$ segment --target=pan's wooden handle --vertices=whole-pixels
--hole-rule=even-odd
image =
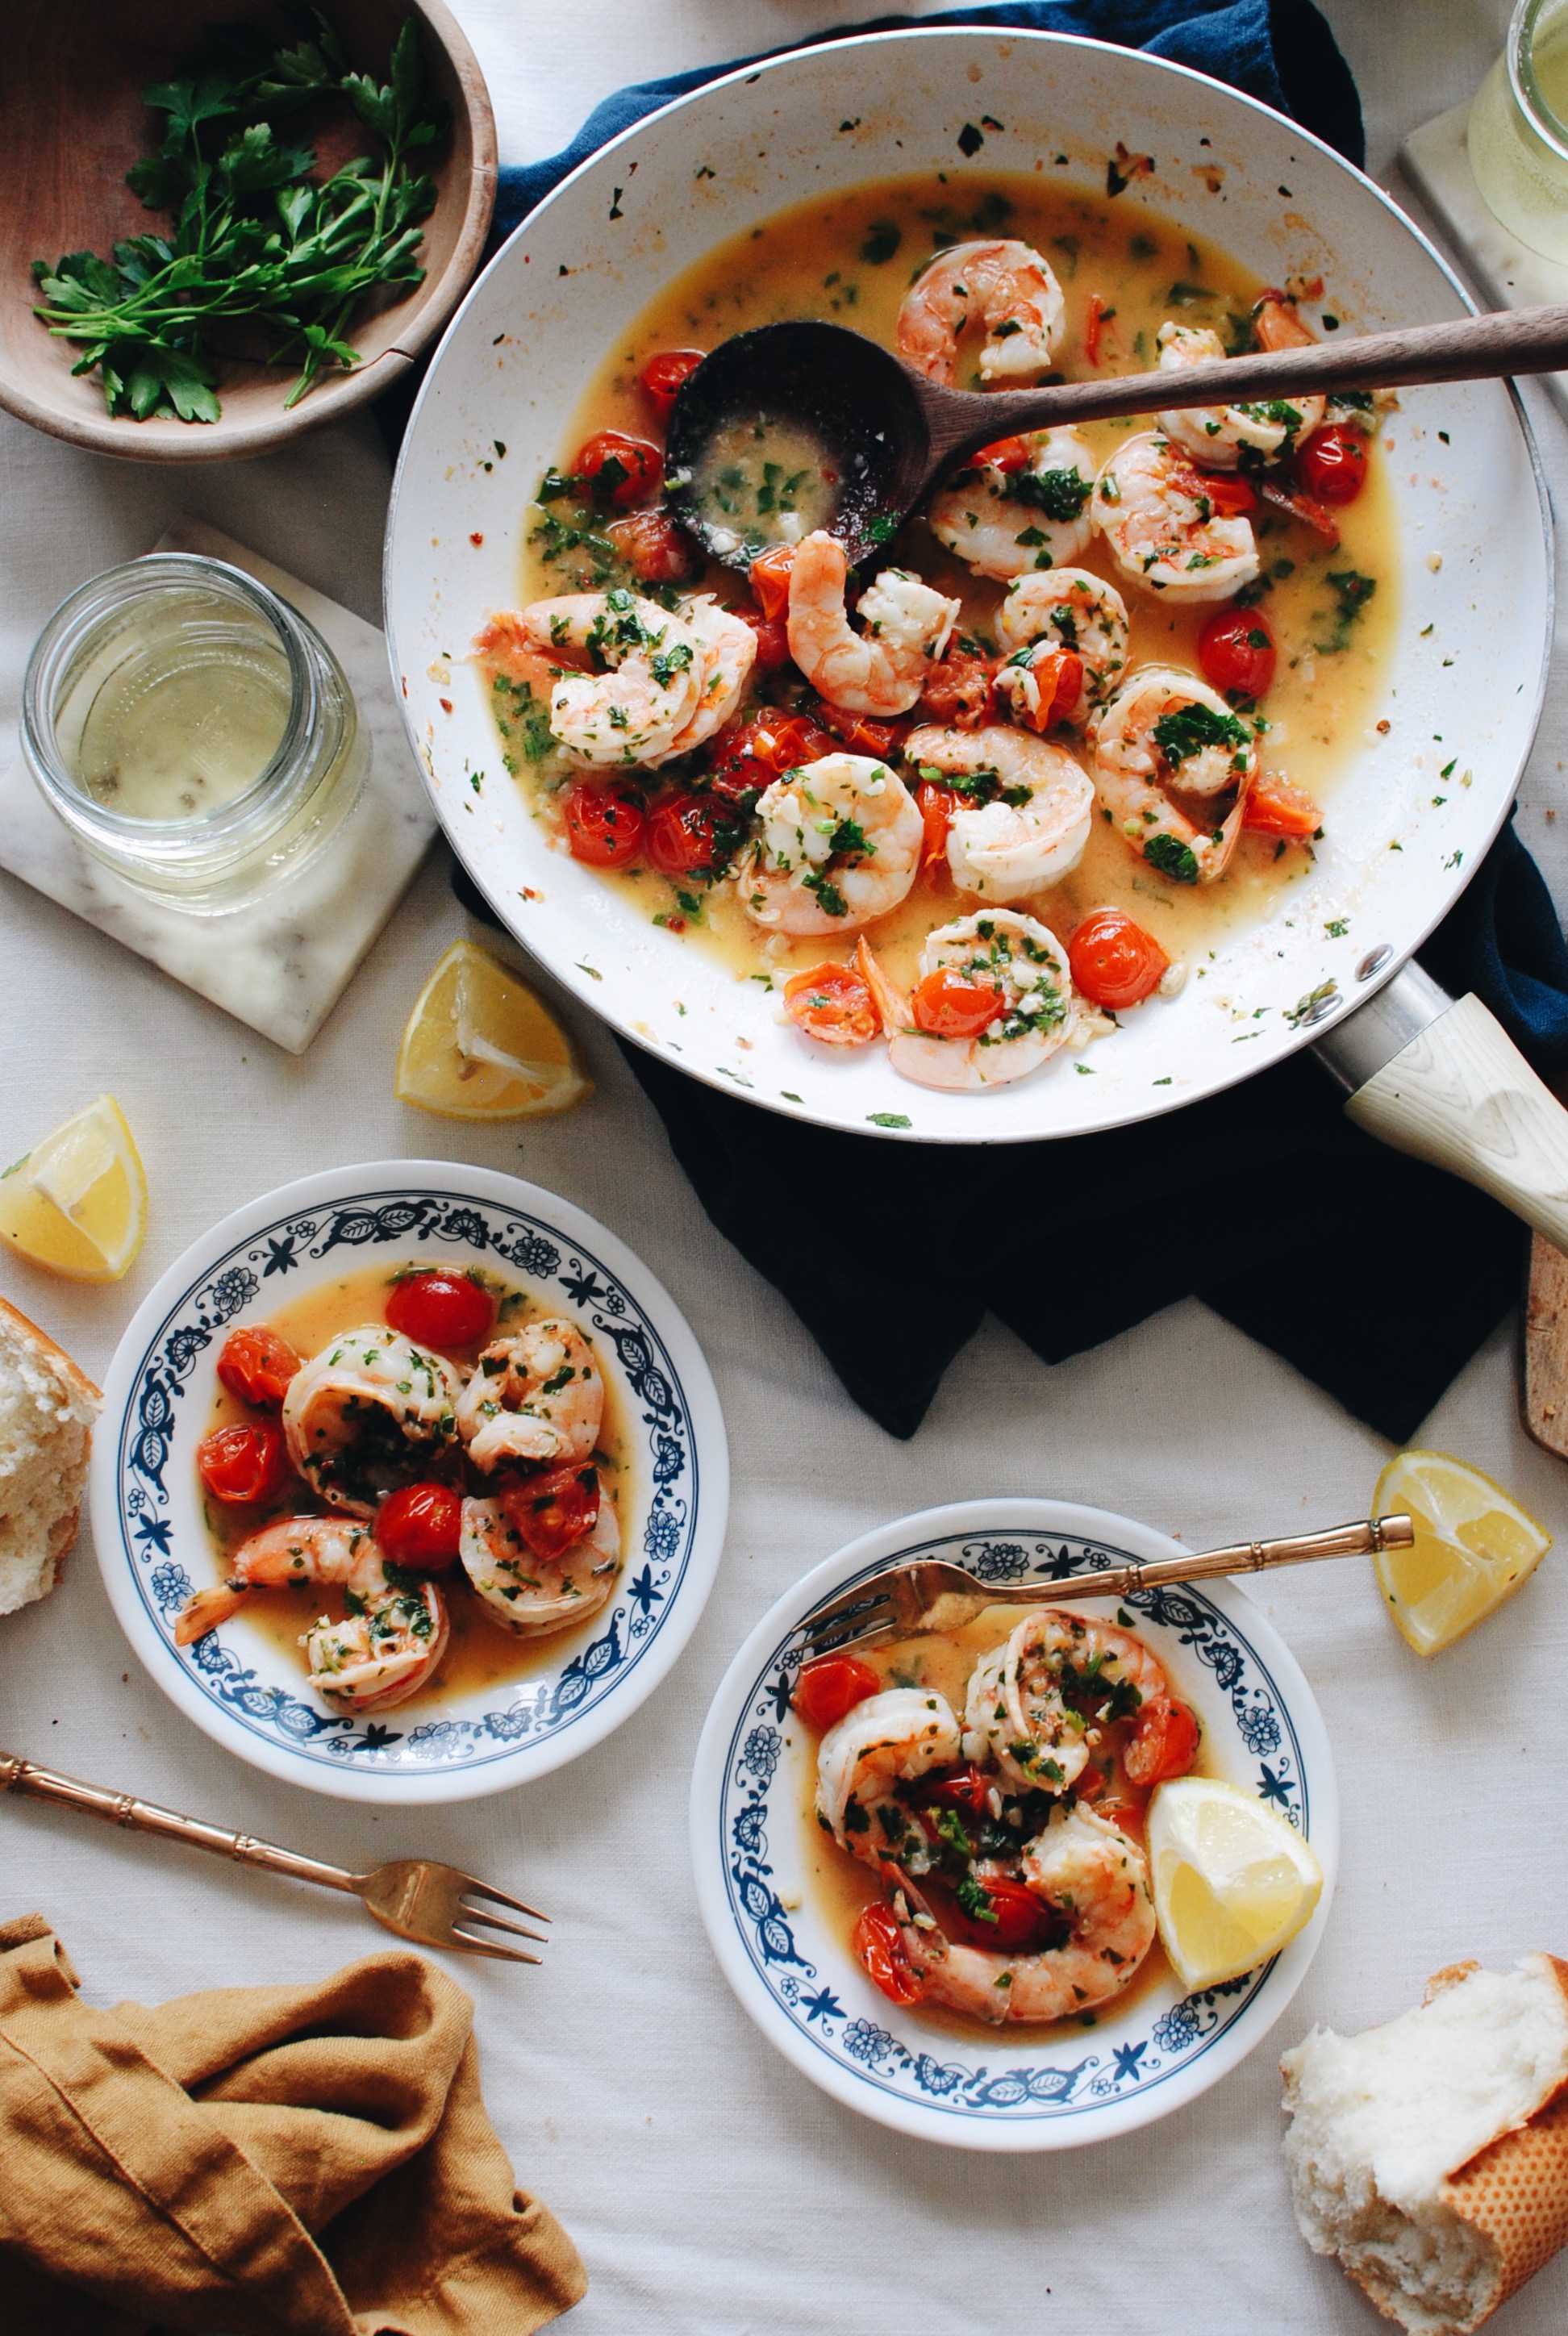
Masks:
[[[1561,1248],[1568,1251],[1568,1112],[1534,1074],[1488,1009],[1472,994],[1461,998],[1423,1029],[1348,1099],[1346,1114],[1381,1142],[1447,1170],[1489,1193]]]

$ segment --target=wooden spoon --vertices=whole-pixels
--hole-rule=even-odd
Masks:
[[[1172,369],[999,392],[974,393],[940,385],[917,374],[879,344],[842,326],[818,322],[784,322],[734,336],[711,353],[680,387],[670,418],[667,449],[668,500],[675,515],[723,563],[745,569],[756,550],[698,507],[693,476],[716,431],[756,417],[797,421],[837,459],[842,477],[832,529],[856,562],[887,541],[942,474],[979,446],[1017,433],[1195,406],[1560,370],[1568,366],[1568,306],[1555,305],[1474,316]]]

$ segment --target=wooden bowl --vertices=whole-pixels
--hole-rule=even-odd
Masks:
[[[115,239],[166,225],[166,215],[148,211],[124,181],[128,168],[155,145],[156,119],[141,103],[141,88],[186,70],[212,23],[252,22],[290,44],[300,35],[268,0],[11,0],[5,73],[0,75],[0,140],[9,191],[0,210],[0,407],[72,443],[134,460],[192,462],[260,453],[336,420],[383,393],[436,336],[463,293],[480,258],[494,201],[496,161],[493,113],[475,55],[441,0],[331,0],[326,10],[355,66],[385,80],[392,44],[409,14],[420,20],[426,75],[451,109],[452,132],[423,166],[438,184],[437,204],[424,223],[424,280],[385,306],[372,298],[348,329],[363,361],[353,372],[327,374],[291,412],[283,407],[298,369],[233,357],[218,360],[222,415],[215,423],[110,416],[97,375],[72,377],[75,351],[35,317],[32,262],[88,248],[106,254]],[[326,134],[307,116],[294,117],[328,169],[365,150],[367,135],[343,107]]]

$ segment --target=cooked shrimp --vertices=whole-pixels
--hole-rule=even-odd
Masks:
[[[1049,369],[1065,318],[1065,301],[1056,275],[1039,253],[1019,240],[959,243],[940,253],[906,294],[897,318],[897,344],[900,355],[929,378],[950,385],[956,381],[959,338],[972,319],[983,321],[988,336],[979,361],[982,381],[1027,380]]]
[[[875,1822],[875,1802],[889,1796],[897,1780],[911,1781],[958,1758],[960,1735],[958,1720],[946,1698],[933,1690],[894,1688],[864,1698],[824,1734],[819,1748],[816,1808],[841,1846],[866,1863],[880,1864],[886,1846],[882,1830]]]
[[[1199,462],[1212,469],[1233,469],[1245,453],[1265,462],[1283,456],[1323,419],[1324,401],[1321,397],[1305,397],[1213,407],[1175,408],[1160,414],[1157,419],[1165,434]],[[1226,352],[1219,335],[1212,329],[1183,326],[1169,320],[1158,331],[1159,369],[1164,373],[1226,359]]]
[[[1063,428],[1029,436],[1030,456],[1026,466],[1007,471],[977,456],[932,496],[927,507],[927,521],[939,540],[978,574],[1005,581],[1030,571],[1045,571],[1081,558],[1092,540],[1093,521],[1089,507],[1096,477],[1093,454],[1076,430]]]
[[[1117,1627],[1066,1611],[1047,1608],[1027,1613],[1005,1641],[979,1661],[970,1678],[965,1710],[964,1755],[972,1759],[994,1757],[999,1776],[1017,1790],[1061,1791],[1083,1774],[1107,1727],[1167,1690],[1164,1670],[1138,1639]]]
[[[336,1624],[323,1618],[299,1638],[307,1658],[309,1683],[325,1697],[356,1711],[384,1710],[409,1698],[432,1678],[446,1649],[450,1628],[443,1600],[434,1582],[428,1581],[413,1586],[389,1590]]]
[[[992,685],[1019,721],[1039,731],[1060,720],[1081,725],[1105,702],[1125,667],[1130,626],[1125,602],[1114,587],[1087,570],[1069,567],[1017,579],[997,613],[998,640],[1008,653]],[[1079,686],[1076,698],[1062,687],[1061,668],[1068,657],[1078,661]]]
[[[886,765],[864,756],[838,752],[774,780],[757,802],[761,833],[735,871],[742,902],[756,924],[793,935],[848,933],[899,906],[912,887],[919,867],[924,830],[921,813],[901,779]]]
[[[1055,1813],[1024,1854],[1021,1869],[1026,1883],[1067,1926],[1064,1942],[1030,1954],[1008,1954],[948,1941],[912,1884],[901,1876],[894,1902],[910,1964],[923,1984],[923,1999],[994,2024],[1050,2021],[1082,2013],[1122,1992],[1135,1977],[1154,1942],[1155,1923],[1146,1862],[1142,1850],[1114,1825],[1080,1806]]]
[[[294,1375],[282,1405],[282,1423],[288,1456],[305,1481],[334,1508],[369,1518],[387,1493],[427,1475],[432,1460],[451,1447],[460,1379],[444,1358],[414,1343],[382,1322],[342,1331]]]
[[[832,706],[881,718],[906,712],[916,703],[930,664],[942,656],[960,613],[960,605],[899,569],[884,570],[862,596],[857,611],[864,629],[857,634],[849,622],[845,606],[847,560],[843,549],[833,537],[820,530],[806,536],[797,550],[790,573],[787,631],[791,655],[805,678]]]
[[[667,748],[642,755],[643,762],[656,765],[687,753],[713,735],[734,713],[742,697],[755,658],[758,636],[754,628],[717,604],[710,595],[700,595],[682,605],[680,619],[699,647],[701,664],[696,707]]]
[[[1124,685],[1098,718],[1092,734],[1096,792],[1101,804],[1131,847],[1177,882],[1209,882],[1222,875],[1236,845],[1256,769],[1256,745],[1252,731],[1204,681],[1174,667],[1142,667]],[[1232,789],[1236,798],[1222,816],[1216,816],[1218,799]]]
[[[486,1473],[502,1462],[522,1461],[549,1463],[589,1459],[598,1442],[603,1417],[604,1386],[590,1346],[569,1319],[546,1317],[486,1346],[455,1406],[456,1427],[472,1463]]]
[[[1094,784],[1070,753],[1019,730],[991,725],[973,731],[921,727],[910,734],[902,749],[910,764],[969,781],[969,790],[950,821],[946,857],[956,884],[985,899],[1006,902],[1024,899],[1066,876],[1080,859],[1090,835],[1095,802]]]
[[[516,657],[526,649],[550,661],[550,732],[572,760],[584,766],[635,764],[672,750],[675,739],[699,709],[701,685],[707,667],[702,646],[692,628],[660,607],[625,589],[566,595],[534,602],[515,615]],[[596,660],[603,670],[582,671],[584,658]]]
[[[918,960],[921,985],[932,975],[948,972],[962,984],[996,990],[1000,1002],[992,1019],[975,1038],[946,1037],[922,1029],[913,1018],[913,1002],[889,981],[862,939],[857,959],[881,1015],[892,1068],[916,1084],[946,1090],[975,1090],[1011,1082],[1030,1073],[1066,1043],[1078,1043],[1084,1027],[1065,951],[1047,925],[1015,910],[1004,908],[978,912],[931,931]]]
[[[584,1536],[557,1555],[540,1557],[528,1544],[517,1521],[517,1506],[531,1500],[527,1484],[492,1498],[463,1500],[459,1557],[472,1586],[500,1621],[521,1636],[541,1635],[587,1620],[608,1601],[614,1588],[622,1555],[617,1513],[609,1500],[600,1496],[593,1523]]]
[[[1251,522],[1242,515],[1224,516],[1216,509],[1216,483],[1203,480],[1162,432],[1138,434],[1124,442],[1102,468],[1092,504],[1096,525],[1105,536],[1118,567],[1135,583],[1184,603],[1227,599],[1258,574],[1259,560]]]

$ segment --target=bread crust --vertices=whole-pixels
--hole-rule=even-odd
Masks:
[[[76,1399],[90,1406],[94,1414],[102,1407],[102,1391],[91,1381],[69,1354],[17,1308],[0,1296],[0,1336],[7,1332],[41,1348],[68,1382]]]
[[[1443,2203],[1489,2242],[1496,2258],[1499,2282],[1484,2312],[1467,2325],[1475,2329],[1568,2243],[1568,2086],[1567,2082],[1535,2110],[1524,2124],[1499,2136],[1445,2179],[1438,2193]],[[1543,1957],[1551,1966],[1568,2012],[1568,1962],[1550,1954]],[[1452,1983],[1447,1973],[1439,1973],[1431,1984]]]

